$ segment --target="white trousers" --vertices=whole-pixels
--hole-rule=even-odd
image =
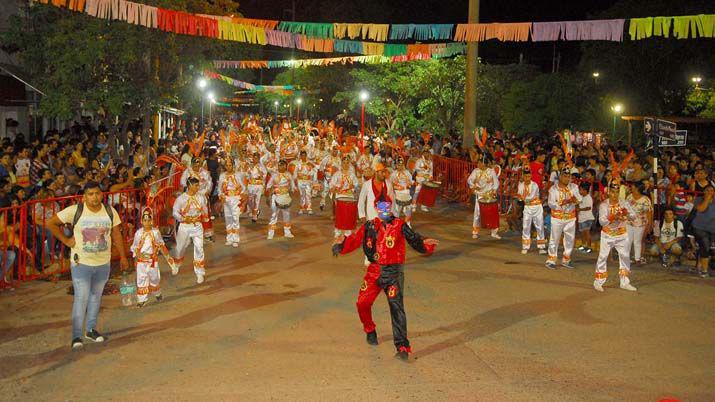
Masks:
[[[537,245],[538,249],[546,249],[546,243],[544,233],[543,210],[543,205],[533,206],[526,205],[523,210],[522,248],[529,251],[531,243],[531,229],[532,223],[535,228],[537,233]]]
[[[137,275],[136,279],[137,283],[137,299],[139,303],[147,301],[150,294],[156,295],[157,296],[161,294],[160,289],[160,272],[157,264],[152,265],[151,263],[145,262],[137,262],[136,265]]]
[[[290,230],[291,226],[291,222],[290,209],[282,209],[278,207],[275,201],[276,196],[274,193],[271,197],[271,208],[272,214],[269,223],[269,230],[274,231],[279,218],[279,214],[281,214],[283,219],[284,229]]]
[[[264,191],[264,187],[262,185],[248,184],[248,208],[252,218],[257,219],[258,214],[260,207],[260,203],[262,195]]]
[[[629,246],[629,249],[632,248],[634,253],[634,259],[637,261],[641,259],[642,255],[642,244],[645,228],[644,226],[635,226],[627,225],[627,230]]]
[[[227,236],[226,237],[227,242],[234,243],[238,243],[240,240],[239,230],[240,228],[240,224],[239,220],[241,211],[240,210],[240,197],[236,196],[226,197],[224,204],[224,212]]]
[[[411,221],[413,211],[411,205],[403,206],[399,205],[396,201],[393,205],[393,213],[395,217],[405,216],[405,222],[409,224]]]
[[[630,264],[630,242],[627,234],[616,236],[610,236],[602,231],[601,234],[599,255],[597,260],[594,284],[602,285],[606,282],[608,274],[607,271],[607,261],[612,248],[615,248],[618,252],[620,268],[619,270],[620,284],[622,286],[629,284]]]
[[[325,206],[326,204],[327,196],[329,192],[330,188],[330,183],[332,176],[331,174],[330,176],[326,174],[322,184],[323,184],[321,194],[320,204],[321,206]]]
[[[564,248],[562,261],[569,262],[571,258],[571,254],[573,250],[575,239],[576,219],[564,220],[552,218],[551,221],[551,231],[548,248],[548,262],[556,262],[558,255],[558,246],[563,233],[563,246]]]
[[[205,275],[205,269],[204,250],[203,237],[204,233],[202,225],[199,223],[191,224],[181,223],[177,231],[176,240],[176,247],[174,256],[177,266],[180,266],[184,259],[184,255],[189,244],[193,243],[193,264],[195,274],[200,275]]]
[[[313,181],[308,181],[298,180],[298,187],[300,195],[300,210],[304,212],[311,212],[312,210],[311,202],[312,197]]]

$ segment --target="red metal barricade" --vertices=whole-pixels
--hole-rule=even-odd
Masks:
[[[472,202],[473,194],[467,183],[468,178],[473,170],[477,168],[477,164],[467,161],[438,156],[434,156],[433,161],[434,171],[434,175],[442,184],[441,191],[444,199],[454,202],[468,203]],[[499,211],[502,214],[507,213],[510,207],[513,197],[516,193],[518,185],[521,175],[521,171],[503,170],[499,172],[500,185],[497,193],[498,197]]]
[[[81,201],[81,195],[29,201],[19,206],[0,209],[0,229],[4,235],[0,243],[0,266],[2,273],[0,288],[12,286],[13,283],[54,276],[70,271],[69,252],[66,246],[54,238],[46,226],[47,221],[58,212],[71,205]],[[181,190],[179,180],[183,169],[178,169],[169,176],[149,184],[146,188],[124,190],[104,194],[104,202],[113,206],[122,222],[121,228],[126,248],[130,245],[135,231],[141,224],[141,209],[150,204],[154,210],[155,224],[161,227],[172,227],[171,209],[176,192]],[[114,254],[112,259],[117,259],[118,255]],[[70,235],[68,227],[65,234]]]

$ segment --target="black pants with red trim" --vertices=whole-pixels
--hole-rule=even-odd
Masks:
[[[402,348],[409,349],[410,345],[407,335],[407,326],[403,300],[404,273],[401,264],[381,266],[373,263],[369,265],[360,290],[356,304],[359,316],[366,333],[374,331],[376,326],[372,318],[371,308],[376,298],[382,290],[387,296],[391,317],[394,343],[398,351]]]

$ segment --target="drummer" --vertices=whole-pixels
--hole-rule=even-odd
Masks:
[[[412,205],[413,207],[413,211],[416,211],[417,207],[419,193],[422,187],[425,182],[433,180],[433,166],[432,155],[428,147],[422,151],[422,156],[416,163],[415,169],[416,183],[415,191],[414,192]],[[420,209],[424,212],[428,212],[430,210],[423,204]]]
[[[394,216],[399,218],[403,213],[405,217],[404,221],[411,227],[412,209],[411,204],[412,198],[410,194],[410,190],[414,184],[411,173],[406,168],[404,158],[400,156],[397,159],[397,163],[395,171],[391,175],[389,180],[392,184],[395,193]]]
[[[269,222],[269,230],[267,240],[273,239],[278,219],[279,212],[282,213],[284,228],[284,236],[287,238],[293,238],[294,237],[291,231],[291,220],[289,206],[290,208],[291,200],[290,194],[296,192],[296,187],[293,178],[287,171],[287,162],[281,159],[278,163],[278,172],[271,176],[266,186],[266,191],[272,191],[273,194],[268,198],[272,212],[271,218]]]
[[[356,203],[356,195],[359,189],[359,181],[355,174],[354,174],[349,156],[344,156],[341,165],[341,170],[334,174],[330,183],[330,190],[331,198],[351,200]],[[335,230],[335,237],[337,238],[342,235],[349,236],[352,232],[352,230],[342,230],[336,227]],[[336,210],[335,213],[336,217],[341,211]]]
[[[473,222],[472,239],[478,239],[482,218],[480,212],[480,203],[487,203],[496,202],[496,195],[499,185],[499,179],[494,169],[488,167],[488,156],[484,155],[478,162],[477,167],[471,173],[467,180],[467,183],[471,191],[476,195]],[[502,239],[498,234],[498,227],[491,230],[491,236],[496,239]]]

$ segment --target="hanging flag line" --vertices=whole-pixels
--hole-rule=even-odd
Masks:
[[[381,64],[446,58],[466,53],[466,46],[464,43],[447,44],[459,46],[452,46],[440,53],[415,53],[403,56],[355,56],[328,58],[302,59],[294,60],[263,60],[241,61],[217,60],[213,61],[214,67],[218,69],[262,69],[285,68],[304,68],[310,66],[346,65],[355,64]]]
[[[96,18],[123,21],[127,23],[179,34],[199,36],[259,45],[269,45],[315,52],[334,53],[347,53],[382,56],[402,56],[414,53],[425,53],[425,44],[383,43],[389,41],[420,41],[451,40],[455,42],[477,42],[496,39],[502,41],[576,41],[602,40],[623,42],[626,20],[631,41],[657,36],[682,39],[715,37],[715,14],[624,19],[546,22],[451,24],[373,24],[294,22],[252,19],[189,13],[150,6],[125,0],[29,0],[36,2],[83,13]],[[449,43],[440,43],[437,48]]]

